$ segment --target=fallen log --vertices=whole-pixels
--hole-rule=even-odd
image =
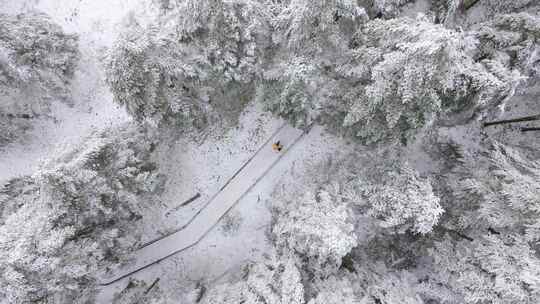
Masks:
[[[159,282],[160,278],[156,278],[154,281],[144,293],[144,295],[146,295],[155,287],[158,282]]]
[[[200,197],[201,195],[200,193],[196,193],[194,196],[188,199],[179,205],[168,211],[165,215],[167,216],[171,213],[178,210],[179,209],[191,203]]]

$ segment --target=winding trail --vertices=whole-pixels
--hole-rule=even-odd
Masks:
[[[221,188],[189,222],[180,230],[135,252],[135,261],[126,267],[119,273],[111,277],[103,277],[100,285],[106,286],[128,277],[169,257],[196,245],[208,234],[224,215],[270,171],[274,166],[303,136],[305,132],[284,123],[259,149]],[[279,140],[284,147],[281,152],[276,152],[271,149],[272,143]]]

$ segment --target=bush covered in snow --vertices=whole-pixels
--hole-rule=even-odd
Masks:
[[[76,36],[66,34],[44,14],[23,14],[15,16],[0,14],[0,127],[2,131],[0,135],[0,147],[16,139],[32,126],[31,120],[41,116],[49,116],[50,104],[56,101],[68,102],[70,98],[69,82],[73,75],[78,56],[78,45]]]
[[[67,150],[58,157],[51,160],[32,176],[9,181],[3,186],[0,205],[10,207],[4,210],[0,228],[0,303],[25,303],[36,302],[59,303],[86,303],[92,299],[92,288],[97,270],[118,261],[118,256],[134,245],[137,238],[134,222],[142,216],[143,205],[161,190],[162,180],[150,158],[154,145],[146,130],[130,125],[112,130],[89,137],[83,144]]]

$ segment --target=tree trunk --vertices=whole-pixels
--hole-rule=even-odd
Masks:
[[[540,131],[540,127],[522,127],[521,130],[521,132],[538,131]]]
[[[518,122],[531,121],[538,120],[540,119],[540,115],[532,115],[534,116],[529,116],[518,118],[512,119],[487,122],[482,125],[485,127],[494,125],[511,123]]]

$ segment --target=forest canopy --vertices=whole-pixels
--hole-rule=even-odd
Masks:
[[[0,13],[0,158],[7,172],[0,172],[0,304],[56,303],[99,303],[100,279],[128,265],[155,266],[144,278],[119,275],[122,288],[111,291],[111,303],[310,304],[539,304],[540,294],[540,146],[536,132],[540,131],[540,1],[530,0],[162,0],[110,1],[111,13],[107,1],[25,1],[18,14]],[[213,199],[231,187],[216,209]],[[145,248],[147,254],[129,265],[130,254],[136,257]]]

